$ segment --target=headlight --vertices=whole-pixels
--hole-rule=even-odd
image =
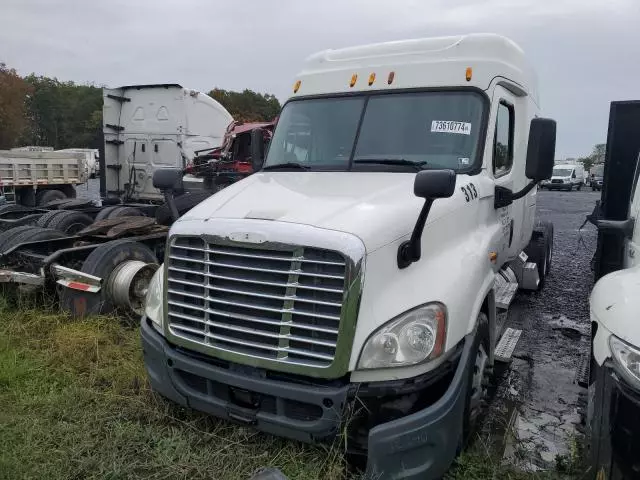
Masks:
[[[430,303],[404,313],[386,324],[370,336],[363,347],[357,368],[364,369],[384,368],[413,365],[440,356],[443,352],[446,334],[446,308],[441,303]]]
[[[145,316],[150,319],[158,331],[162,334],[163,313],[163,300],[164,272],[163,264],[154,273],[149,285],[145,303]]]
[[[609,340],[609,344],[615,360],[623,369],[622,373],[626,373],[626,377],[629,382],[637,388],[640,388],[640,350],[630,345],[616,337],[611,335]]]

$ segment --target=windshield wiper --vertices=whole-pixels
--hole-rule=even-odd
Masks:
[[[311,168],[300,163],[290,162],[282,163],[265,166],[261,170],[270,170],[287,169],[291,169],[308,170]]]
[[[403,166],[407,166],[415,168],[417,170],[422,170],[422,167],[428,163],[427,161],[414,162],[403,159],[387,159],[383,158],[377,159],[371,158],[373,159],[357,159],[353,160],[353,163],[358,164],[378,164],[382,165]]]

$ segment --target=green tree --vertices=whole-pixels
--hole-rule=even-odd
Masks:
[[[262,94],[246,89],[241,92],[223,90],[215,88],[207,94],[222,104],[236,120],[245,122],[266,121],[271,121],[279,114],[281,107],[280,103],[274,95],[268,94]]]
[[[10,148],[16,145],[27,127],[28,123],[26,112],[26,106],[25,102],[30,92],[30,87],[17,73],[14,69],[9,69],[4,63],[0,63],[0,149],[5,149]]]
[[[40,145],[49,145],[56,149],[74,147],[87,147],[95,145],[97,136],[97,125],[101,125],[102,99],[102,89],[91,85],[78,85],[73,82],[62,82],[55,78],[32,75],[25,78],[26,82],[31,85],[32,92],[27,101],[28,114],[31,125],[30,130],[24,139],[25,143]]]

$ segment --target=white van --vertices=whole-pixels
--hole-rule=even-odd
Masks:
[[[543,188],[564,190],[571,191],[574,187],[577,191],[581,189],[585,182],[585,177],[584,166],[581,164],[558,164],[553,167],[553,173],[552,178],[541,185]]]

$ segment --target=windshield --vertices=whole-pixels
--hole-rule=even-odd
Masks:
[[[553,171],[553,176],[566,177],[568,177],[572,175],[573,170],[572,168],[568,168],[564,167],[566,168],[554,168]]]
[[[474,92],[441,92],[411,92],[388,94],[376,94],[334,98],[306,99],[289,102],[282,110],[265,163],[266,168],[281,164],[301,164],[312,170],[327,170],[370,169],[377,164],[382,165],[409,166],[413,165],[423,168],[447,168],[466,172],[473,167],[479,155],[478,140],[482,124],[484,103],[481,95]]]

